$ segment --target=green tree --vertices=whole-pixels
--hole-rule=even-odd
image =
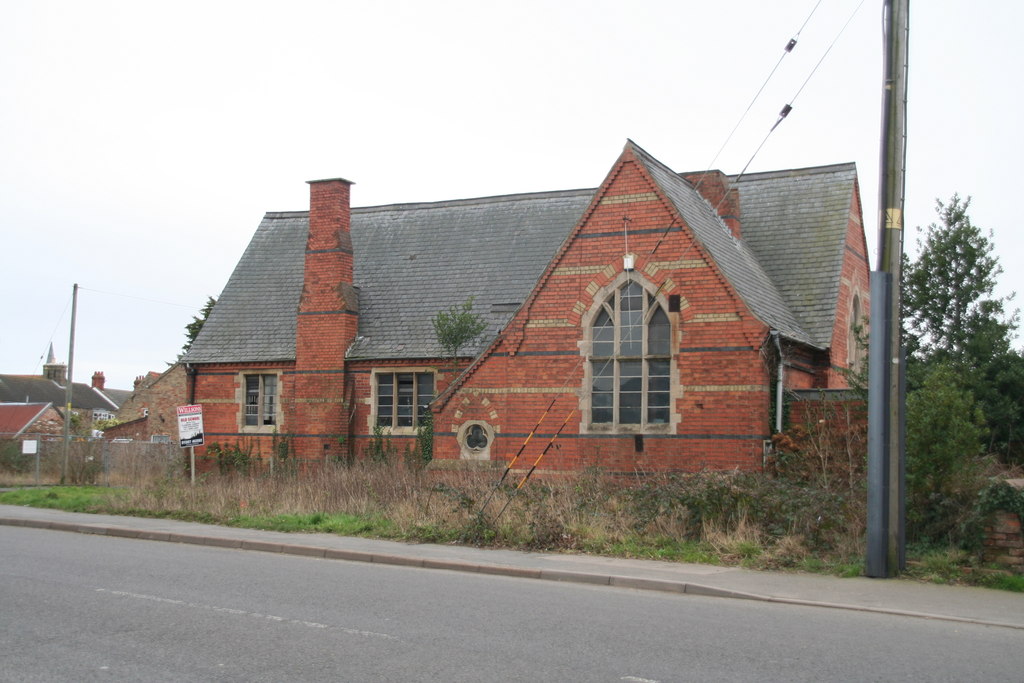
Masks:
[[[908,371],[908,382],[912,390],[919,388],[931,370],[941,364],[948,365],[961,385],[970,390],[985,414],[989,427],[986,437],[988,447],[1009,457],[1024,412],[1021,402],[1024,391],[1024,358],[1012,346],[1019,318],[1017,311],[1007,311],[1012,296],[998,297],[993,292],[1001,271],[991,233],[986,234],[973,224],[968,213],[971,199],[954,194],[948,203],[937,202],[938,223],[931,224],[918,240],[919,255],[914,262],[905,259],[903,289],[905,336],[911,356]]]
[[[439,311],[432,321],[438,342],[446,356],[452,358],[453,364],[458,355],[460,350],[478,340],[486,329],[487,323],[478,315],[472,311],[475,297],[471,297],[460,305],[453,305],[446,311]]]
[[[960,385],[957,374],[948,364],[940,363],[928,370],[921,387],[908,395],[906,413],[906,478],[908,535],[912,540],[933,543],[958,542],[957,534],[960,524],[972,508],[981,483],[982,443],[985,430],[984,417],[971,392]]]
[[[178,358],[187,353],[198,336],[202,328],[216,303],[216,299],[210,295],[206,303],[197,316],[193,316],[193,320],[185,326],[185,335],[187,340],[182,348],[182,352]]]
[[[914,345],[913,351],[921,360],[948,361],[956,365],[978,361],[1009,349],[1012,334],[1018,319],[1017,313],[1006,314],[1005,307],[1012,297],[995,297],[994,288],[1002,269],[995,255],[991,232],[986,236],[971,220],[967,212],[971,201],[954,194],[947,205],[937,201],[940,224],[932,223],[918,240],[919,257],[905,268],[903,295],[905,320]]]

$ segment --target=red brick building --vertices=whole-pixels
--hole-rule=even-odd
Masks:
[[[313,459],[364,452],[376,429],[400,449],[415,439],[418,426],[429,413],[433,419],[435,460],[511,460],[518,452],[530,464],[558,434],[541,467],[555,470],[597,465],[613,471],[758,468],[776,416],[773,398],[779,382],[788,390],[844,388],[843,370],[860,362],[852,330],[868,308],[868,265],[856,171],[853,163],[731,177],[718,171],[678,174],[629,141],[600,188],[350,209],[348,180],[312,181],[309,212],[267,213],[185,360],[191,399],[203,405],[207,442],[246,443],[255,453],[270,455],[272,444],[286,438],[299,458]],[[431,321],[438,312],[469,301],[488,329],[456,364],[444,359]]]
[[[175,364],[162,373],[152,372],[137,378],[130,396],[122,402],[116,416],[121,423],[103,430],[106,439],[127,439],[161,443],[178,442],[178,432],[176,407],[188,403],[186,368],[180,364]]]

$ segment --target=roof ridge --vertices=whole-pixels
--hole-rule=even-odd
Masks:
[[[795,177],[844,171],[856,171],[856,162],[843,162],[841,163],[819,166],[813,166],[790,169],[779,169],[771,171],[749,172],[738,178],[736,174],[728,176],[731,182],[737,182],[742,183],[752,179],[764,179],[782,177]]]
[[[353,213],[364,213],[384,210],[403,209],[421,207],[439,207],[460,206],[498,203],[516,201],[529,198],[549,198],[581,196],[587,194],[592,194],[597,188],[579,188],[577,189],[530,192],[444,200],[419,202],[404,202],[388,204],[364,206],[352,208]]]
[[[352,214],[361,214],[392,210],[402,210],[418,208],[445,208],[459,206],[479,205],[518,201],[531,198],[536,199],[567,197],[576,197],[592,194],[598,188],[579,188],[575,189],[528,192],[465,198],[417,202],[401,202],[386,204],[351,207]],[[263,218],[270,219],[308,218],[309,210],[297,211],[266,211]]]
[[[674,204],[679,215],[692,230],[693,236],[712,260],[737,297],[754,317],[770,327],[781,330],[786,337],[803,342],[809,342],[811,338],[779,290],[779,285],[773,280],[747,242],[733,233],[709,201],[685,178],[629,140],[627,147],[631,145],[638,159],[646,166],[647,172],[662,194]],[[676,188],[667,187],[668,183],[675,184]]]

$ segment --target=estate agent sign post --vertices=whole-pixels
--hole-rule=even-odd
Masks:
[[[204,444],[202,405],[177,406],[178,427],[180,447],[190,449],[190,471],[191,483],[195,484],[195,446]]]

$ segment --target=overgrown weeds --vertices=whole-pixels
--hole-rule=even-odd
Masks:
[[[636,479],[613,478],[596,468],[532,479],[519,490],[507,482],[498,485],[494,471],[425,468],[424,458],[402,457],[384,436],[363,458],[333,461],[300,473],[290,466],[290,448],[283,438],[275,451],[278,467],[267,468],[242,446],[219,449],[218,468],[191,486],[187,479],[152,468],[124,488],[58,488],[0,494],[0,503],[59,507],[79,511],[153,516],[262,529],[332,533],[439,543],[457,543],[688,562],[736,564],[748,567],[802,570],[850,576],[862,573],[865,518],[864,457],[858,424],[842,406],[826,406],[827,414],[809,415],[807,424],[776,440],[776,453],[767,472],[710,471],[637,475]],[[922,546],[913,548],[909,575],[931,581],[977,583],[1020,591],[1024,582],[986,568],[972,548],[962,544],[948,547]],[[1024,495],[1004,485],[983,489],[972,510],[957,509],[961,538],[980,538],[981,522],[994,508],[1024,512]]]
[[[194,487],[184,480],[159,478],[122,489],[89,489],[89,505],[76,501],[74,510],[166,517],[285,531],[310,531],[434,542],[450,542],[529,549],[598,553],[632,557],[687,561],[740,563],[756,567],[797,567],[809,555],[829,557],[832,563],[847,560],[845,553],[858,550],[843,537],[849,526],[843,501],[813,488],[798,492],[767,476],[749,473],[711,473],[652,475],[640,482],[616,480],[596,470],[531,481],[519,490],[506,484],[496,488],[493,472],[430,470],[398,458],[383,463],[364,459],[350,465],[331,465],[296,476],[285,471],[257,475],[237,470],[206,475]],[[0,500],[34,505],[24,495],[69,496],[72,489],[52,489]]]

